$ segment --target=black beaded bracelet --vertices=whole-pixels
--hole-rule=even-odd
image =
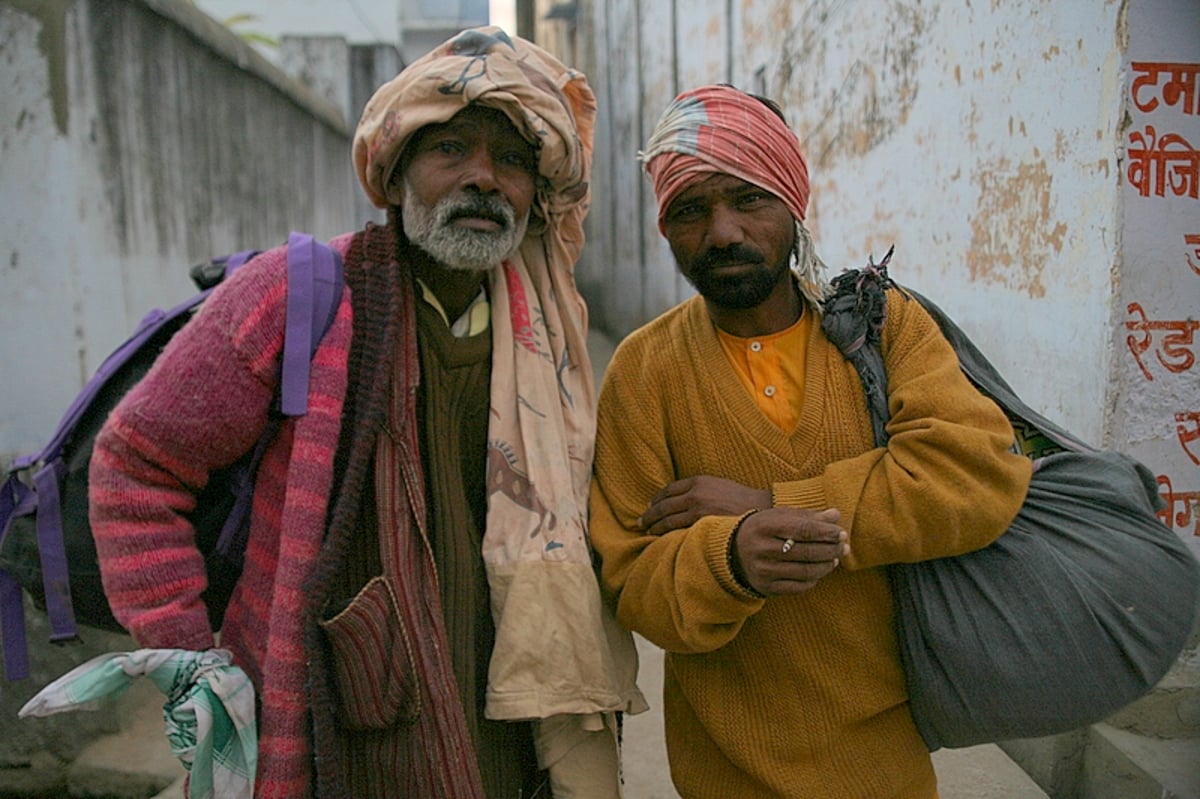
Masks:
[[[754,508],[742,515],[735,523],[730,536],[726,553],[727,567],[739,588],[756,598],[766,599],[766,596],[749,585],[741,573],[740,565],[734,554],[737,536],[743,523],[751,516],[758,512],[762,509]]]

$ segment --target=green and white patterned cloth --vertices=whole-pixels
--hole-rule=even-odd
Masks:
[[[163,707],[167,738],[172,750],[189,772],[188,799],[250,799],[253,795],[257,753],[254,689],[246,674],[233,664],[230,652],[218,649],[198,652],[176,649],[144,649],[131,652],[103,654],[87,661],[45,687],[20,710],[19,717],[42,716],[73,710],[97,710],[122,696],[137,677],[148,676],[168,698]]]

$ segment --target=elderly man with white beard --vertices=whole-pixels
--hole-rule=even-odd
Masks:
[[[260,703],[256,797],[411,796],[503,799],[620,797],[617,714],[643,710],[631,637],[607,614],[592,565],[586,527],[595,416],[594,386],[586,347],[587,311],[572,278],[587,209],[595,102],[585,77],[538,48],[495,27],[463,31],[379,89],[366,107],[354,138],[353,161],[363,189],[389,220],[330,241],[344,257],[346,286],[336,317],[313,357],[307,415],[285,420],[257,475],[244,570],[226,611],[219,644],[250,677]],[[143,647],[207,650],[216,642],[202,598],[206,575],[185,514],[211,472],[235,461],[257,441],[271,411],[284,324],[286,251],[282,247],[255,258],[223,283],[108,420],[91,462],[91,521],[113,612]]]

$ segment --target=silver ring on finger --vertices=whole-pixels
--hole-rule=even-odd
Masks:
[[[782,553],[785,555],[792,549],[796,542],[791,538],[787,538],[783,543],[781,549]]]

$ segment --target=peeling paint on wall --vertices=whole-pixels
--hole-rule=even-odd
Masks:
[[[50,104],[53,110],[56,126],[61,135],[67,135],[69,116],[69,101],[66,74],[66,15],[71,0],[3,0],[2,4],[40,20],[41,30],[38,37],[38,47],[44,57],[47,67]]]
[[[1122,142],[1117,134],[1123,87],[1122,54],[1114,45],[1119,0],[1092,4],[1088,14],[1038,0],[958,3],[924,0],[853,3],[842,0],[705,0],[695,3],[609,0],[607,19],[639,9],[633,28],[679,47],[676,63],[643,47],[639,61],[644,89],[676,77],[687,83],[726,79],[779,100],[808,157],[813,188],[808,222],[822,256],[833,270],[861,264],[896,243],[895,274],[901,281],[930,291],[961,319],[1022,395],[1058,420],[1068,420],[1085,439],[1100,441],[1110,350],[1104,334],[1112,318],[1112,266],[1120,254],[1119,198],[1115,196]],[[637,175],[631,146],[597,137],[597,150],[608,149],[616,197],[624,198]],[[642,267],[665,286],[675,271],[667,250],[658,246],[653,223],[647,225]],[[732,43],[728,71],[708,58],[725,40],[708,47],[701,44],[713,16],[724,13]],[[628,285],[626,261],[608,256],[588,269],[612,296]],[[611,50],[584,68],[603,87],[632,68]],[[630,227],[628,219],[593,209],[593,239],[618,240]],[[653,97],[625,97],[607,112],[632,116],[663,108],[661,91]],[[651,299],[641,306],[648,312],[660,311],[665,300]],[[649,23],[647,8],[677,11],[678,21],[660,10]],[[617,323],[609,331],[620,336],[632,329]],[[670,70],[685,58],[692,69]],[[661,34],[658,27],[670,24],[680,30]],[[1041,368],[1026,368],[1031,357]]]
[[[1044,271],[1062,251],[1067,227],[1061,220],[1056,223],[1051,201],[1052,176],[1044,161],[1019,164],[1014,171],[1004,158],[994,163],[981,165],[971,178],[979,188],[979,201],[972,219],[972,242],[966,258],[972,280],[1001,285],[1037,298],[1045,296],[1046,291],[1042,278]]]

